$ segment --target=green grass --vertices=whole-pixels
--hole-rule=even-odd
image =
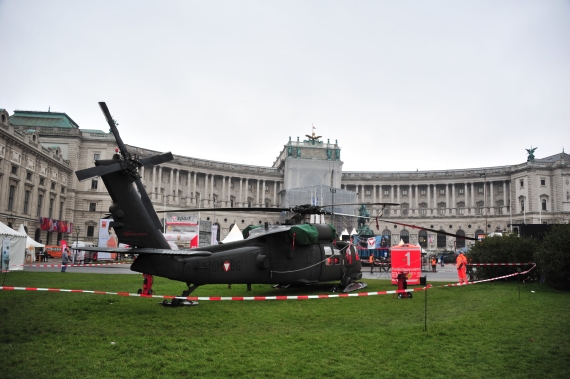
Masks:
[[[353,298],[289,301],[200,302],[196,307],[165,308],[158,305],[159,300],[88,294],[11,291],[0,291],[0,377],[7,378],[166,378],[172,377],[253,378],[397,378],[570,378],[570,294],[553,290],[539,284],[521,284],[521,300],[515,283],[502,282],[461,287],[437,288],[428,291],[428,331],[424,333],[424,293],[416,291],[412,300],[398,300],[389,295]],[[110,275],[13,272],[6,279],[5,286],[44,287],[136,292],[142,280],[139,275]],[[230,289],[222,285],[201,287],[192,294],[199,296],[237,296],[326,293],[330,285],[276,291],[265,285],[253,285],[253,292],[247,292],[244,284]],[[154,289],[158,294],[179,295],[184,286],[180,283],[155,277]],[[379,291],[396,288],[385,281],[367,280],[369,287],[363,291]]]

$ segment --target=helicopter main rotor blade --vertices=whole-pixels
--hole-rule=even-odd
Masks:
[[[351,205],[358,206],[364,205],[367,206],[377,205],[392,206],[396,206],[400,205],[400,203],[386,202],[376,202],[374,203],[338,203],[320,206],[320,207],[343,206]]]
[[[117,162],[110,165],[102,166],[97,166],[77,171],[76,170],[76,175],[79,181],[82,181],[89,178],[97,176],[101,176],[107,174],[123,170],[125,168],[121,163]]]
[[[275,213],[279,213],[285,211],[292,211],[291,208],[244,208],[221,207],[217,208],[193,208],[189,209],[187,208],[183,209],[165,210],[157,210],[156,213],[165,213],[202,212],[214,212],[218,211],[223,212],[252,212]]]

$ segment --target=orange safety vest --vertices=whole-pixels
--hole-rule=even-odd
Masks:
[[[372,255],[370,255],[369,259],[369,263],[373,263],[374,261],[374,256]]]
[[[436,259],[432,257],[431,261],[431,265],[435,266],[437,264],[437,260]]]
[[[457,269],[459,269],[467,266],[467,260],[463,253],[460,253],[456,259],[456,265]]]

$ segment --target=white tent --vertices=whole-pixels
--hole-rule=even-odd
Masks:
[[[354,227],[350,234],[351,235],[356,235],[357,233],[357,231],[355,229]]]
[[[40,247],[45,247],[45,245],[35,241],[35,240],[28,236],[25,231],[24,226],[21,224],[18,230],[18,232],[22,234],[26,234],[27,240],[26,241],[26,248],[35,247],[33,248]]]
[[[27,235],[27,234],[22,223],[20,226],[18,229],[18,232],[26,235],[26,246],[25,259],[26,263],[30,263],[35,261],[36,259],[36,253],[35,248],[38,247],[42,247],[46,246],[42,244],[37,242]]]
[[[12,270],[23,270],[23,266],[25,257],[26,241],[27,234],[23,233],[19,233],[1,222],[0,223],[0,243],[2,247],[2,268]],[[6,263],[4,262],[6,258],[9,258],[9,267],[5,267]]]
[[[228,234],[222,241],[222,243],[234,242],[235,241],[242,240],[244,239],[242,233],[236,223],[234,225]]]

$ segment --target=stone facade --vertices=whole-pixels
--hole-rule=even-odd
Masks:
[[[280,221],[280,214],[263,212],[263,208],[296,205],[281,203],[286,191],[296,188],[322,185],[355,192],[360,202],[397,202],[401,205],[382,210],[380,206],[371,206],[371,215],[385,219],[473,237],[478,234],[508,229],[510,224],[529,223],[567,223],[570,218],[570,157],[565,153],[512,166],[440,171],[388,172],[343,172],[339,144],[310,139],[302,141],[298,139],[285,144],[276,161],[269,167],[212,161],[176,155],[174,160],[161,165],[144,167],[139,173],[156,210],[188,208],[233,207],[238,212],[202,211],[199,218],[219,224],[220,238],[224,238],[234,222],[241,228],[251,224]],[[59,114],[57,121],[45,121],[54,112],[16,112],[8,118],[7,112],[2,110],[3,120],[0,141],[0,188],[4,206],[0,211],[4,217],[12,212],[18,216],[17,224],[23,223],[33,230],[37,229],[36,209],[39,193],[58,204],[63,200],[65,219],[80,227],[79,239],[97,243],[97,222],[107,213],[111,202],[101,179],[95,178],[80,182],[75,179],[74,171],[92,166],[95,159],[110,159],[116,147],[113,136],[102,131],[81,129],[65,114]],[[464,240],[380,221],[377,229],[374,221],[370,227],[378,234],[390,234],[393,244],[401,238],[434,250],[452,249],[454,245],[463,246]],[[357,221],[346,217],[336,217],[335,222],[337,229],[352,229]],[[130,152],[144,158],[160,152],[128,145]],[[30,191],[32,212],[22,213],[25,191]],[[16,192],[12,211],[7,208],[10,186],[15,184]],[[240,208],[259,208],[259,213],[239,212]],[[48,216],[48,204],[43,204],[41,214]],[[12,166],[25,167],[11,175]],[[27,182],[25,172],[32,172],[32,180]],[[43,231],[40,237],[45,243],[47,236]],[[49,190],[54,181],[57,185],[55,191]],[[38,181],[45,177],[43,187]],[[61,193],[61,186],[65,187],[65,193]]]

